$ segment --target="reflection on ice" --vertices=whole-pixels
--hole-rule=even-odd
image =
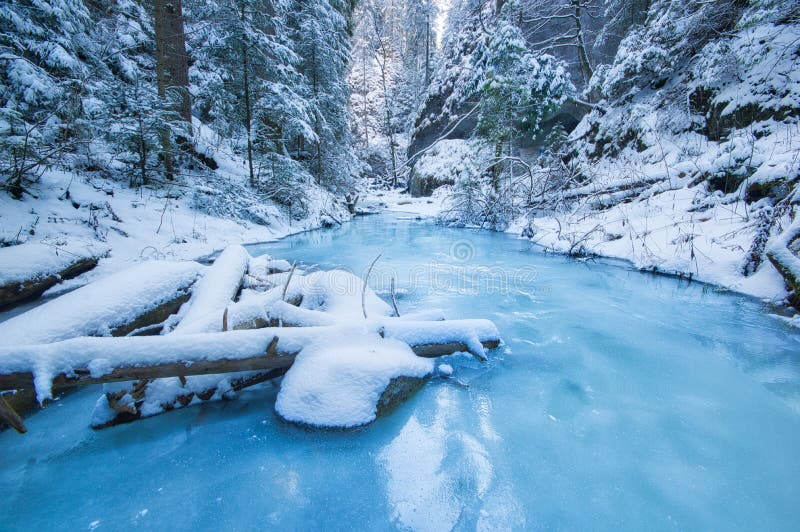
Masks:
[[[508,515],[517,511],[518,505],[507,486],[500,486],[503,492],[502,503],[491,493],[495,488],[495,476],[490,454],[478,438],[463,430],[465,423],[461,418],[469,412],[464,394],[451,387],[440,387],[436,393],[434,410],[430,419],[421,419],[416,415],[412,415],[395,438],[379,454],[378,461],[387,476],[386,489],[388,500],[393,510],[392,517],[400,527],[421,531],[449,530],[456,526],[472,529],[482,523],[479,528],[485,528],[492,523],[507,523],[524,521],[524,515]],[[482,423],[484,438],[487,434],[491,440],[500,439],[485,418]],[[486,398],[481,398],[476,412],[480,418],[486,407]]]

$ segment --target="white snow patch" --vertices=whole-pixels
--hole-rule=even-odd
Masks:
[[[284,378],[275,406],[276,410],[284,419],[320,427],[352,427],[366,424],[375,419],[377,401],[392,379],[402,376],[423,378],[433,372],[433,361],[416,356],[407,344],[396,340],[384,339],[375,334],[353,334],[310,344],[303,349]]]

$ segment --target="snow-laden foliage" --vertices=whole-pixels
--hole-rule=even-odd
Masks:
[[[520,28],[506,17],[500,17],[496,25],[487,37],[484,45],[479,48],[474,73],[478,78],[477,96],[480,102],[478,131],[494,144],[505,142],[519,135],[535,136],[539,133],[542,119],[547,112],[562,104],[575,90],[563,64],[550,55],[545,54],[538,57],[528,50]]]
[[[223,159],[243,159],[250,188],[296,213],[306,210],[306,191],[313,181],[334,191],[348,190],[354,164],[348,146],[346,70],[349,58],[348,21],[352,5],[338,0],[183,0],[180,13],[188,59],[193,117],[216,134],[215,142],[197,134],[201,127],[179,114],[174,97],[187,94],[180,86],[161,87],[158,82],[158,29],[154,21],[154,4],[137,0],[121,0],[105,6],[88,0],[44,2],[37,0],[11,0],[0,9],[0,70],[0,185],[19,199],[47,168],[56,167],[129,182],[129,186],[154,185],[174,178],[191,187],[198,180],[216,180],[215,172]]]
[[[516,145],[520,142],[530,143],[540,135],[544,118],[564,103],[575,91],[565,63],[548,54],[535,54],[529,48],[514,15],[517,2],[507,2],[499,14],[483,9],[476,12],[468,2],[461,5],[461,11],[455,14],[455,19],[467,32],[460,32],[447,43],[431,92],[444,98],[444,112],[476,114],[477,120],[475,134],[477,141],[489,147],[493,153],[480,163],[481,169],[455,180],[452,203],[445,218],[450,223],[506,228],[517,215],[530,193],[530,186],[523,192],[518,185],[519,172],[528,166],[525,162],[519,168]],[[423,188],[418,181],[423,175],[415,170],[411,185],[412,190]],[[425,128],[425,118],[418,125]],[[470,40],[461,36],[469,33]],[[462,25],[471,20],[473,25]]]
[[[407,149],[407,133],[410,129],[414,113],[424,98],[436,58],[436,32],[434,26],[438,8],[433,0],[370,0],[361,3],[355,14],[352,67],[349,74],[351,121],[354,145],[364,165],[362,172],[365,176],[376,179],[373,183],[397,186],[401,181],[405,171],[404,163]]]

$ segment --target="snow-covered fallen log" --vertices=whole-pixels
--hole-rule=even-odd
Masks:
[[[93,418],[93,425],[109,426],[115,424],[117,419],[128,421],[141,417],[141,412],[132,401],[120,402],[122,398],[133,397],[152,414],[187,405],[186,398],[213,397],[221,382],[229,377],[215,374],[230,371],[225,364],[216,361],[210,364],[195,364],[191,371],[187,371],[179,364],[177,368],[167,367],[153,368],[147,376],[141,376],[142,380],[104,386],[104,394],[98,401]],[[240,245],[232,245],[224,249],[193,288],[191,297],[180,321],[171,334],[178,335],[207,332],[218,332],[227,329],[227,308],[239,291],[252,259],[246,250]],[[237,376],[241,379],[252,379],[252,374]],[[109,414],[110,410],[117,413],[113,416]],[[258,367],[250,369],[272,369]],[[219,368],[219,372],[213,370]]]
[[[94,268],[101,257],[107,253],[106,249],[85,248],[80,246],[61,245],[57,246],[35,243],[28,243],[0,249],[0,310],[7,308],[39,296],[50,288],[64,280],[68,280]]]
[[[165,318],[188,299],[189,289],[196,280],[203,267],[193,262],[177,262],[153,261],[139,264],[72,291],[31,310],[0,323],[0,346],[10,346],[14,348],[25,345],[53,342],[81,336],[125,335],[139,328],[156,323],[153,319],[161,317]]]
[[[211,267],[204,279],[217,279],[211,283],[200,282],[193,292],[193,300],[216,301],[216,304],[206,303],[207,312],[188,313],[173,334],[184,332],[213,332],[270,327],[303,327],[348,324],[364,320],[361,298],[363,281],[349,272],[339,271],[320,271],[305,275],[297,273],[288,262],[265,256],[250,258],[247,264],[249,273],[262,279],[280,275],[280,282],[264,293],[246,289],[238,302],[225,305],[236,294],[242,265],[246,252],[237,246],[225,250]],[[275,376],[274,369],[264,372],[248,372],[236,374],[181,374],[177,377],[161,379],[157,382],[135,382],[105,386],[105,395],[98,400],[93,418],[94,428],[110,426],[183,407],[192,402],[220,399],[223,395]],[[391,308],[368,287],[364,293],[364,306],[370,315],[377,317],[391,315]],[[455,352],[466,347],[458,345],[445,352]],[[117,412],[113,418],[109,413],[110,409]],[[125,402],[118,400],[121,394]]]
[[[242,283],[244,274],[247,270],[250,256],[246,250],[240,245],[231,245],[224,250],[209,268],[194,288],[191,298],[188,304],[188,309],[178,325],[174,329],[173,334],[185,334],[203,332],[213,332],[221,327],[223,316],[225,309],[236,295]],[[218,324],[209,330],[209,323]]]
[[[789,248],[800,236],[800,218],[793,223],[780,235],[773,240],[767,248],[766,253],[769,260],[782,275],[786,283],[787,287],[792,293],[790,297],[790,301],[795,307],[800,307],[800,258]]]
[[[105,388],[94,409],[92,425],[97,428],[119,424],[205,401],[230,397],[238,390],[286,374],[275,409],[288,421],[323,427],[347,427],[367,423],[419,388],[435,368],[429,358],[466,351],[485,361],[485,350],[499,346],[499,333],[492,322],[479,320],[429,321],[393,317],[394,311],[362,279],[342,270],[275,274],[289,263],[261,260],[261,278],[280,275],[281,285],[270,282],[255,289],[244,289],[238,302],[233,301],[254,261],[240,245],[227,248],[193,288],[190,302],[179,315],[180,323],[171,333],[162,336],[96,337],[109,331],[72,322],[72,336],[61,330],[31,336],[42,341],[18,340],[0,347],[0,389],[34,389],[39,403],[52,397],[53,389],[103,382]],[[103,280],[58,299],[80,304],[73,294],[113,293],[113,286],[102,286]],[[107,325],[124,312],[120,309],[114,316],[98,315],[97,319]],[[199,265],[188,276],[192,282],[199,274]],[[127,287],[136,283],[115,281],[113,285]],[[86,337],[74,338],[75,331],[85,331]],[[164,273],[174,280],[176,271]]]
[[[316,343],[337,344],[339,339],[366,334],[384,335],[389,339],[405,342],[416,355],[417,349],[427,357],[440,339],[447,339],[446,348],[438,348],[441,355],[456,353],[461,345],[474,347],[473,343],[476,338],[483,348],[496,347],[500,340],[496,327],[489,320],[455,320],[447,322],[402,322],[392,318],[364,325],[284,328],[272,328],[197,334],[111,338],[107,337],[81,337],[48,344],[0,347],[0,390],[24,388],[35,384],[39,400],[50,398],[53,387],[187,375],[272,369],[291,366],[294,356],[307,346]],[[279,338],[272,355],[267,354],[267,348],[275,337]],[[447,325],[446,334],[439,333],[443,323]]]

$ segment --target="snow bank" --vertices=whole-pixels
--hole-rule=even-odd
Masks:
[[[44,278],[59,273],[75,263],[85,259],[98,257],[106,253],[108,249],[102,245],[72,242],[68,243],[60,243],[49,245],[41,243],[28,243],[4,248],[0,248],[0,285]]]
[[[286,420],[320,427],[352,427],[366,424],[374,420],[377,414],[377,403],[392,379],[399,377],[410,377],[423,378],[433,372],[434,362],[416,356],[408,345],[398,340],[384,339],[375,334],[336,338],[337,342],[325,341],[311,344],[302,350],[282,382],[275,406],[277,413]]]
[[[204,267],[194,262],[149,261],[109,276],[64,295],[22,314],[0,323],[0,345],[9,347],[52,342],[80,336],[100,336],[109,335],[113,329],[131,322],[136,318],[185,293],[198,277]]]
[[[791,250],[789,246],[800,237],[800,217],[780,235],[772,240],[766,251],[767,255],[794,289],[800,280],[800,259]]]

